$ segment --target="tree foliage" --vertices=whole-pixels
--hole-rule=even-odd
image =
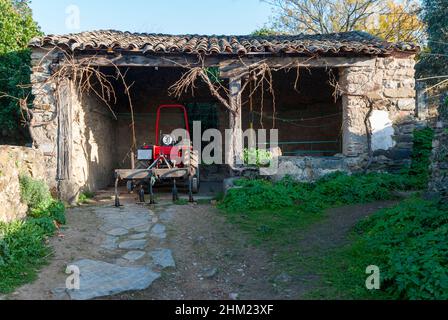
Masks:
[[[420,39],[423,25],[418,17],[419,8],[415,0],[392,0],[388,1],[378,0],[262,0],[273,5],[276,13],[273,19],[273,29],[293,34],[302,33],[315,33],[324,34],[336,32],[345,32],[357,30],[366,31],[391,41],[416,41]]]
[[[0,100],[0,136],[1,142],[11,141],[11,136],[13,141],[22,140],[18,137],[24,136],[23,132],[19,130],[20,120],[20,111],[17,103],[17,99],[10,98],[9,96],[20,98],[26,97],[29,93],[29,89],[22,87],[30,82],[30,53],[27,46],[30,40],[35,36],[41,34],[37,23],[33,20],[31,10],[29,6],[29,0],[0,0],[0,97],[3,96]]]
[[[426,25],[428,51],[422,53],[422,59],[417,68],[420,75],[425,76],[437,77],[438,76],[448,76],[448,0],[423,0],[423,11],[422,18]],[[433,81],[440,81],[443,79],[440,78]]]

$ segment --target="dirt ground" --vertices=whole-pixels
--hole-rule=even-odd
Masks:
[[[151,209],[157,213],[174,207],[172,216],[164,222],[167,228],[167,237],[165,245],[172,251],[177,267],[163,271],[161,278],[157,280],[146,290],[121,294],[105,299],[136,300],[165,300],[178,299],[183,300],[248,299],[299,299],[319,283],[318,275],[305,274],[302,280],[288,281],[280,286],[274,281],[281,273],[273,262],[275,253],[262,247],[251,245],[246,235],[235,226],[227,222],[224,216],[211,204],[172,205],[167,198]],[[79,258],[107,261],[111,259],[100,247],[103,240],[98,233],[99,221],[93,210],[99,205],[113,205],[107,197],[102,202],[68,210],[67,215],[68,222],[66,228],[62,230],[60,236],[54,238],[49,242],[55,253],[49,264],[40,273],[39,277],[34,283],[23,286],[6,298],[31,300],[62,299],[54,289],[63,287],[66,278],[65,269],[68,264]],[[345,207],[331,210],[325,220],[311,227],[304,234],[297,248],[306,255],[325,251],[344,244],[351,228],[361,219],[384,207],[392,206],[394,202],[379,202],[371,204]],[[124,205],[135,200],[131,197],[123,201]]]

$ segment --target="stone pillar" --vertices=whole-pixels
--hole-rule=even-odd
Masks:
[[[405,58],[397,58],[393,57],[372,59],[372,63],[361,66],[348,67],[340,69],[340,78],[339,82],[343,95],[343,154],[347,157],[357,159],[359,163],[365,162],[369,155],[368,135],[366,121],[372,127],[371,138],[371,143],[373,154],[371,169],[378,170],[397,171],[410,164],[413,146],[413,132],[415,127],[416,111],[414,69],[415,63],[412,56]],[[369,119],[365,119],[370,115]]]

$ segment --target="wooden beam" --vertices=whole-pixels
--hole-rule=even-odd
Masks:
[[[90,65],[105,67],[111,66],[126,67],[196,67],[200,66],[209,67],[220,67],[220,77],[228,79],[238,76],[246,71],[252,65],[263,62],[267,63],[271,68],[280,68],[290,65],[299,64],[304,67],[332,67],[336,68],[345,67],[363,67],[374,66],[376,57],[321,57],[317,58],[307,57],[286,57],[259,55],[238,58],[233,55],[205,56],[201,61],[196,55],[146,55],[136,54],[96,55],[88,55],[84,54],[75,56],[76,62],[88,61]]]
[[[126,54],[127,55],[78,55],[75,59],[77,63],[87,62],[91,65],[103,67],[117,66],[120,67],[174,67],[184,68],[202,66],[209,67],[214,66],[218,67],[223,58],[217,57],[205,57],[202,62],[197,56],[189,55],[158,55],[150,56]]]
[[[359,67],[374,67],[376,62],[376,57],[359,57],[355,58],[335,57],[322,57],[318,58],[302,57],[255,57],[251,58],[229,59],[220,62],[220,78],[234,78],[246,74],[252,66],[261,63],[265,63],[272,68],[280,68],[290,66],[299,65],[305,68],[330,68]]]

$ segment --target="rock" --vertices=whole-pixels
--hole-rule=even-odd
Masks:
[[[229,295],[229,299],[234,300],[238,300],[239,296],[239,294],[235,293],[230,293]]]
[[[125,241],[120,243],[118,247],[121,249],[125,249],[132,250],[139,249],[141,250],[145,248],[147,244],[147,240],[132,240],[128,241]]]
[[[101,246],[101,248],[109,250],[113,250],[117,248],[117,244],[118,238],[113,236],[107,236],[106,239]]]
[[[130,232],[127,229],[123,228],[116,228],[106,232],[106,234],[110,235],[111,236],[122,236],[127,234]]]
[[[152,229],[150,235],[152,237],[160,239],[165,239],[166,237],[166,232],[165,234],[166,228],[164,225],[160,224],[156,224]]]
[[[141,290],[147,289],[154,281],[160,277],[160,274],[153,271],[147,267],[122,267],[103,262],[84,259],[71,264],[78,267],[80,271],[80,290],[68,290],[68,293],[73,300],[87,300],[99,297],[109,296],[128,291]]]
[[[224,194],[227,195],[228,191],[231,189],[238,188],[234,185],[235,181],[236,181],[240,179],[241,178],[228,178],[223,181],[223,186]]]
[[[131,251],[129,252],[123,256],[123,258],[129,261],[134,262],[138,260],[139,260],[144,257],[146,253],[143,251]]]
[[[134,240],[139,240],[143,239],[147,237],[147,233],[138,233],[140,234],[136,234],[129,236],[129,239]]]
[[[64,300],[68,298],[68,295],[67,290],[68,289],[60,287],[62,288],[56,288],[51,290],[51,294],[54,299],[57,300]]]
[[[168,209],[160,215],[160,220],[163,222],[169,222],[173,220],[175,213],[173,210],[169,209]]]
[[[203,275],[204,277],[209,279],[215,277],[217,275],[218,271],[218,269],[216,268],[210,268],[205,270]]]
[[[201,236],[198,237],[194,239],[194,244],[198,245],[200,244],[204,244],[206,240],[205,237]]]
[[[136,205],[128,205],[120,208],[106,207],[98,208],[96,211],[97,216],[101,218],[104,222],[100,229],[102,231],[106,232],[116,228],[123,228],[129,230],[137,228],[144,228],[148,227],[151,223],[151,216],[149,210],[143,207]]]
[[[168,249],[156,249],[156,250],[149,253],[153,260],[154,264],[160,267],[164,268],[173,267],[173,269],[176,265],[172,255],[172,251]]]
[[[151,230],[152,224],[146,224],[144,225],[143,225],[133,229],[136,232],[140,233],[144,233],[149,232],[150,228]]]
[[[292,277],[288,274],[287,273],[283,273],[279,275],[275,278],[276,283],[277,282],[286,283],[288,283],[292,281]]]

